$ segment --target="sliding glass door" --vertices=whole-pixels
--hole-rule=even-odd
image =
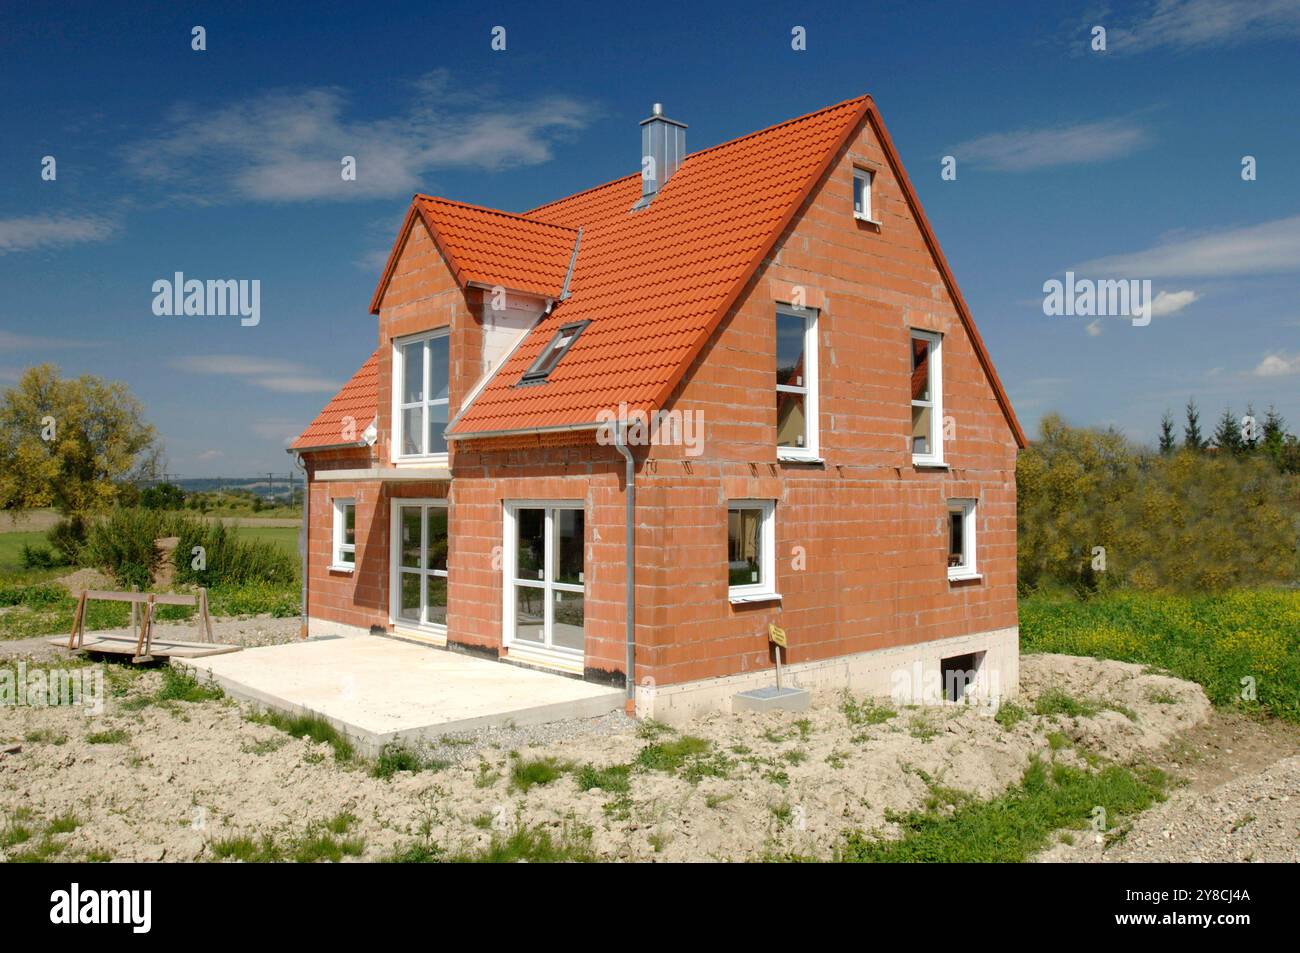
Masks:
[[[584,598],[585,594],[585,521],[580,502],[522,502],[506,504],[504,587],[504,631],[506,643],[528,652],[533,649],[581,659],[585,648]]]
[[[395,499],[392,503],[392,535],[393,543],[391,597],[391,618],[396,625],[423,629],[445,634],[447,606],[448,556],[447,507],[445,500],[409,500]]]

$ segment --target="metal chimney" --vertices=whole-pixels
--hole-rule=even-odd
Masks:
[[[678,169],[685,156],[685,136],[686,124],[670,119],[663,115],[662,103],[654,103],[650,117],[641,121],[642,137],[642,175],[643,193],[633,209],[645,208]]]

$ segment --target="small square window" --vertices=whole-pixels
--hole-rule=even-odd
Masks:
[[[354,499],[334,499],[333,504],[333,539],[331,568],[351,571],[355,565],[356,533],[356,508]]]
[[[520,384],[540,383],[545,381],[590,322],[584,321],[565,325],[558,329],[550,342],[520,380]]]
[[[977,577],[976,558],[976,500],[951,500],[948,504],[948,521],[947,532],[948,538],[947,557],[948,575],[951,580],[968,579]]]
[[[775,558],[774,501],[766,500],[732,501],[728,506],[727,541],[727,572],[729,596],[733,602],[758,601],[778,598],[775,588]]]
[[[853,172],[853,191],[854,213],[855,218],[874,223],[872,203],[872,193],[873,173],[867,169],[855,168]]]

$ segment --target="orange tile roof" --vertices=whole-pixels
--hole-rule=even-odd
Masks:
[[[309,450],[362,444],[362,433],[376,419],[379,386],[378,363],[379,353],[377,349],[291,445],[289,450]],[[351,441],[344,438],[345,418],[352,418],[355,435]]]
[[[553,298],[560,296],[568,272],[578,234],[577,229],[492,209],[417,193],[372,300],[371,313],[377,313],[407,232],[416,215],[422,219],[457,280],[463,287],[472,284],[490,287],[500,286],[513,290]]]
[[[688,156],[646,209],[630,212],[641,193],[640,177],[635,174],[528,212],[527,218],[584,230],[568,297],[540,322],[448,431],[456,435],[592,424],[603,409],[660,407],[756,268],[866,112],[869,100],[864,96]],[[542,386],[514,386],[560,325],[582,320],[592,321]]]

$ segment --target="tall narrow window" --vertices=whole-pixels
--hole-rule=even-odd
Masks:
[[[873,173],[865,169],[855,168],[853,174],[854,217],[858,219],[875,223],[872,208],[872,191]]]
[[[808,308],[798,309],[782,305],[778,307],[776,317],[776,374],[777,438],[778,457],[789,459],[814,459],[818,454],[817,331],[817,310]]]
[[[503,631],[512,656],[531,657],[581,671],[585,648],[585,518],[581,504],[570,502],[508,502],[505,507]]]
[[[340,499],[333,500],[333,524],[332,531],[333,539],[331,568],[351,571],[355,565],[356,514],[355,499]]]
[[[732,602],[758,601],[777,598],[775,582],[775,548],[774,501],[768,500],[731,501],[727,509],[727,572],[729,597]]]
[[[394,445],[397,457],[442,457],[448,452],[444,431],[448,422],[449,392],[449,364],[448,333],[445,328],[430,334],[394,341]]]
[[[948,576],[952,580],[977,578],[976,555],[976,500],[950,500],[948,504]]]
[[[446,500],[394,499],[392,503],[392,552],[391,575],[392,621],[396,624],[433,630],[437,634],[445,631],[447,609],[448,563],[448,512]]]
[[[911,451],[914,464],[934,466],[943,464],[942,432],[942,387],[940,354],[942,338],[936,333],[913,330],[910,337],[911,362]]]

